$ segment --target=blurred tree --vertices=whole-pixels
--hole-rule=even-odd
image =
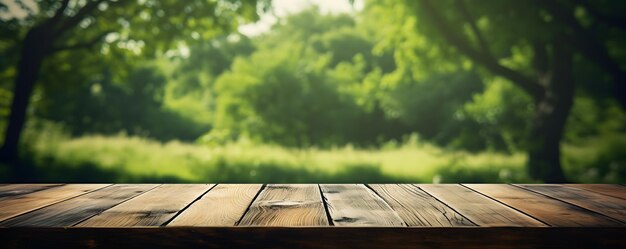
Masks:
[[[256,50],[248,57],[243,49],[228,71],[224,71],[215,81],[213,90],[216,96],[216,106],[213,130],[201,139],[203,142],[220,143],[235,140],[241,137],[251,138],[256,141],[303,147],[310,146],[330,147],[350,143],[358,145],[371,145],[407,134],[410,130],[396,119],[388,120],[381,105],[379,83],[381,74],[395,70],[392,53],[372,54],[373,42],[357,28],[354,17],[347,15],[322,15],[316,7],[285,18],[285,22],[275,25],[268,34],[255,38]]]
[[[279,50],[263,50],[255,53],[249,58],[236,60],[230,72],[221,75],[216,81],[215,90],[217,94],[217,106],[214,130],[204,139],[210,139],[218,142],[232,140],[242,136],[265,142],[272,142],[289,146],[330,145],[345,142],[348,128],[356,118],[360,110],[348,96],[340,92],[327,71],[327,57],[303,51],[301,44],[288,45],[284,44]]]
[[[471,101],[466,103],[454,114],[455,118],[462,123],[458,125],[459,132],[457,137],[454,142],[454,146],[477,152],[486,148],[494,151],[515,152],[521,150],[529,127],[528,120],[532,117],[533,111],[532,99],[526,94],[514,85],[499,77],[495,77],[492,79],[485,79],[485,89],[482,93],[474,95]]]
[[[0,150],[0,161],[12,161],[17,158],[18,147],[21,133],[26,119],[26,111],[44,60],[54,54],[64,51],[95,48],[106,40],[106,44],[115,42],[118,47],[126,47],[137,54],[149,56],[167,51],[172,45],[181,46],[201,40],[205,40],[225,30],[232,30],[241,20],[253,20],[258,18],[257,9],[266,9],[270,5],[270,0],[252,1],[234,0],[212,1],[197,0],[189,1],[161,0],[107,0],[73,1],[68,0],[35,2],[14,0],[0,5],[3,10],[2,38],[19,42],[7,47],[3,52],[20,51],[14,58],[19,58],[16,69],[11,109],[3,146]]]
[[[158,67],[147,63],[134,63],[138,65],[130,65],[125,70],[129,73],[120,78],[116,69],[106,65],[100,65],[94,62],[102,58],[91,56],[82,52],[66,53],[66,56],[82,56],[80,63],[89,63],[95,68],[88,70],[84,68],[75,70],[60,63],[45,63],[42,72],[55,72],[48,74],[44,73],[40,79],[41,85],[41,91],[36,91],[35,95],[41,97],[32,102],[35,117],[60,123],[73,135],[77,136],[87,134],[115,134],[121,132],[131,135],[153,138],[162,141],[176,140],[192,141],[210,128],[206,125],[198,123],[183,116],[178,112],[164,107],[164,101],[165,89],[168,79]],[[54,58],[49,61],[56,61],[62,58],[72,61],[71,57]]]
[[[416,82],[412,81],[400,83],[382,98],[382,105],[388,116],[394,117],[398,119],[413,131],[418,132],[422,137],[443,145],[454,142],[461,133],[460,129],[467,124],[456,120],[455,113],[478,92],[482,90],[482,81],[475,72],[460,72],[440,75],[434,74],[423,80]],[[483,149],[487,146],[476,141],[465,144],[462,148],[471,150]]]
[[[214,91],[214,83],[219,76],[229,70],[236,57],[241,57],[248,56],[256,50],[256,46],[253,44],[252,39],[238,33],[232,33],[219,36],[209,41],[202,43],[198,43],[190,47],[190,52],[189,57],[185,58],[167,59],[164,66],[172,69],[166,88],[164,103],[167,108],[175,110],[183,116],[202,124],[206,127],[205,132],[211,129],[213,121],[213,114],[215,110],[216,91]]]
[[[188,58],[181,60],[180,64],[173,73],[174,78],[181,80],[175,87],[175,95],[183,95],[196,92],[200,89],[210,89],[212,86],[213,79],[228,70],[237,56],[247,56],[253,53],[256,49],[250,38],[237,33],[232,33],[217,37],[207,42],[197,44],[189,48],[191,52]]]
[[[507,79],[533,98],[535,107],[526,146],[529,155],[528,168],[530,176],[548,182],[562,182],[566,180],[561,168],[560,155],[560,142],[562,138],[566,121],[572,107],[575,89],[576,73],[573,68],[582,63],[592,64],[601,68],[613,81],[613,94],[622,107],[626,106],[626,78],[622,66],[624,62],[624,48],[615,44],[624,44],[625,37],[623,19],[620,15],[626,8],[626,4],[614,1],[531,1],[502,1],[498,0],[472,1],[470,5],[463,0],[445,0],[441,1],[422,0],[404,2],[419,21],[416,31],[427,35],[420,37],[431,40],[433,45],[448,44],[450,48],[443,47],[440,49],[457,51],[466,56],[472,62],[486,69],[491,73]],[[449,60],[460,60],[450,56]]]

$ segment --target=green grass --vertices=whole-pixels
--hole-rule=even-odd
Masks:
[[[578,182],[591,183],[595,182],[606,183],[618,183],[622,184],[626,182],[626,134],[611,134],[606,136],[590,138],[576,144],[565,144],[563,147],[563,155],[562,160],[564,167],[572,178]]]
[[[401,145],[386,146],[382,149],[356,149],[349,146],[325,150],[315,148],[295,149],[263,144],[254,144],[244,141],[213,147],[175,142],[161,143],[143,138],[120,135],[107,137],[95,135],[71,139],[60,137],[40,137],[32,145],[29,159],[40,171],[49,172],[80,171],[82,167],[94,168],[86,179],[98,179],[97,174],[104,174],[103,180],[126,181],[157,181],[162,180],[186,182],[418,182],[493,181],[502,182],[527,180],[522,170],[526,159],[522,154],[508,155],[493,153],[470,154],[463,152],[446,151],[438,147],[414,141]],[[51,174],[44,178],[64,177],[60,174]]]
[[[297,149],[241,141],[220,146],[207,146],[177,142],[162,143],[144,138],[121,135],[113,136],[102,136],[98,135],[69,138],[56,132],[43,132],[28,135],[29,149],[22,161],[31,168],[31,181],[108,182],[261,182],[265,183],[280,182],[420,182],[424,183],[453,182],[531,182],[525,174],[526,155],[522,153],[510,154],[483,152],[475,154],[459,151],[450,151],[419,140],[415,137],[402,144],[390,142],[378,149],[359,149],[348,146],[330,149],[319,149],[315,148]],[[564,145],[564,166],[569,179],[578,182],[606,182],[623,183],[625,176],[624,170],[626,139],[625,134],[603,139],[592,139],[577,145]]]

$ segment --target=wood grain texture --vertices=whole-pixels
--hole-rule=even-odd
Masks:
[[[396,227],[406,226],[406,224],[388,204],[371,190],[362,184],[322,184],[320,186],[325,200],[327,204],[329,214],[335,226],[373,226]]]
[[[219,184],[208,192],[202,198],[195,202],[183,212],[176,217],[168,226],[234,226],[242,217],[252,202],[254,198],[261,189],[262,184]]]
[[[555,184],[522,184],[517,186],[540,193],[544,195],[564,201],[605,215],[618,220],[622,222],[626,222],[626,200],[612,197],[576,188]]]
[[[71,184],[62,186],[46,189],[19,196],[19,198],[10,198],[0,199],[0,221],[8,219],[52,204],[96,190],[107,186],[110,184]]]
[[[481,226],[521,226],[538,227],[546,225],[520,212],[479,194],[460,185],[454,184],[421,184],[417,186],[463,215],[475,223]]]
[[[579,227],[616,226],[620,226],[620,223],[606,217],[570,204],[513,186],[500,184],[463,184],[466,186],[503,203],[523,212],[552,226]]]
[[[19,226],[39,226],[58,227],[71,226],[87,218],[97,214],[124,201],[140,194],[157,186],[154,184],[117,184],[67,200],[27,213],[5,221],[0,223],[0,226],[10,227]]]
[[[480,228],[464,227],[431,228],[387,227],[383,228],[373,227],[311,227],[307,228],[271,227],[173,227],[151,228],[60,228],[20,228],[0,229],[0,248],[175,248],[278,248],[319,249],[342,248],[390,248],[423,249],[446,248],[481,249],[542,248],[584,249],[624,248],[626,232],[623,228],[597,228],[499,227]]]
[[[329,226],[318,185],[314,184],[268,184],[259,194],[246,213],[240,222],[238,226],[294,226],[298,227],[315,226]]]
[[[565,184],[565,186],[572,187],[602,194],[622,199],[626,199],[626,186],[614,184]]]
[[[119,227],[142,226],[159,226],[170,220],[180,211],[210,189],[215,184],[163,184],[139,196],[105,211],[76,225],[80,227]]]
[[[21,195],[28,194],[33,192],[40,191],[46,189],[61,186],[64,184],[8,184],[0,186],[0,199],[12,198]]]
[[[463,226],[475,226],[473,223],[439,201],[413,185],[407,184],[369,184],[368,186],[374,190],[385,202],[391,206],[408,226],[448,227]]]

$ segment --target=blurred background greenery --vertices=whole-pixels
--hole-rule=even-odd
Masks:
[[[606,0],[503,1],[425,0],[258,0],[39,0],[0,0],[0,143],[0,182],[385,182],[573,182],[626,183],[626,177],[626,35],[626,2]]]

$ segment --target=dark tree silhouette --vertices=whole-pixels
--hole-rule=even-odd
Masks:
[[[33,20],[34,25],[30,26],[21,42],[21,50],[17,67],[17,75],[14,80],[15,84],[8,125],[6,129],[4,143],[0,149],[0,162],[8,162],[13,165],[17,158],[20,139],[26,120],[29,101],[39,77],[43,61],[54,54],[62,51],[91,48],[102,43],[107,34],[126,28],[117,21],[122,18],[137,26],[134,35],[135,39],[151,39],[150,45],[161,48],[167,47],[175,38],[190,39],[189,33],[199,29],[214,29],[231,30],[235,19],[242,17],[246,19],[257,19],[257,1],[231,1],[233,7],[227,10],[219,9],[219,1],[209,2],[200,0],[186,1],[175,1],[149,0],[144,2],[127,0],[91,0],[80,6],[70,4],[70,0],[57,1],[44,1],[39,3],[40,12]],[[162,15],[156,15],[148,21],[137,18],[139,12],[146,10],[150,12],[163,11]],[[96,20],[101,23],[95,27],[89,27],[90,31],[95,29],[97,33],[89,32],[84,28],[78,26],[87,19]],[[195,23],[194,28],[183,28],[188,27],[193,18],[204,18],[212,20],[199,25]],[[153,27],[158,25],[159,31],[155,35],[153,31],[147,32],[140,27]],[[270,0],[258,1],[266,7],[270,5]],[[50,12],[54,13],[50,18],[46,15]],[[220,17],[218,13],[225,13],[224,17]],[[231,10],[235,15],[228,14]]]
[[[17,157],[18,148],[21,135],[26,119],[26,113],[33,90],[37,81],[42,64],[45,58],[55,53],[63,50],[74,49],[87,48],[94,45],[101,40],[108,31],[92,39],[92,40],[65,46],[54,46],[64,34],[78,25],[82,20],[96,11],[99,4],[105,0],[93,1],[88,3],[80,9],[72,16],[63,15],[69,4],[70,0],[63,0],[60,7],[56,10],[54,16],[30,28],[23,39],[20,55],[20,60],[17,69],[17,75],[15,79],[14,95],[10,110],[9,122],[5,132],[4,144],[0,150],[0,161],[10,162],[14,161]]]
[[[614,79],[614,96],[624,108],[626,104],[624,73],[605,47],[595,35],[581,25],[574,15],[574,9],[578,2],[596,16],[595,22],[623,29],[624,25],[616,17],[604,15],[589,2],[583,0],[571,2],[565,1],[534,1],[539,10],[546,11],[555,19],[554,23],[559,26],[559,30],[547,37],[531,38],[534,56],[533,61],[534,73],[531,75],[502,65],[497,57],[492,54],[489,42],[481,32],[463,0],[447,1],[445,6],[430,0],[415,1],[421,9],[421,14],[449,44],[476,63],[482,66],[494,74],[504,77],[523,90],[534,99],[535,110],[527,140],[528,160],[528,172],[531,177],[548,182],[565,182],[566,178],[562,170],[560,159],[560,145],[566,121],[573,104],[575,82],[573,68],[573,58],[575,54],[581,54],[604,69]],[[469,25],[472,37],[464,34],[456,25]],[[446,15],[446,11],[454,11],[455,16],[460,17],[461,22],[456,22]],[[529,37],[517,37],[524,40]]]

